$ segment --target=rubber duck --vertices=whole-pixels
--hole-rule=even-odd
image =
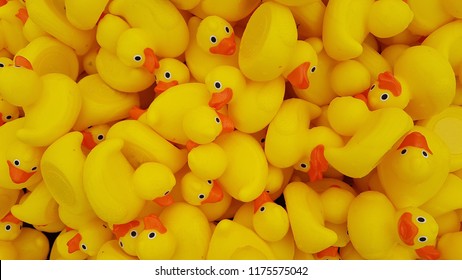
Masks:
[[[461,250],[462,246],[462,230],[457,232],[447,233],[443,235],[438,239],[437,248],[441,253],[440,259],[445,260],[461,260],[462,258]]]
[[[124,120],[118,122],[111,126],[111,127],[106,135],[106,139],[122,139],[124,142],[122,152],[126,158],[135,169],[142,164],[148,162],[157,162],[162,164],[169,168],[173,173],[177,173],[186,164],[188,156],[188,151],[177,147],[157,133],[148,126],[137,120]]]
[[[20,118],[7,123],[0,127],[1,144],[0,153],[3,162],[0,166],[0,184],[2,188],[11,189],[15,189],[32,188],[42,180],[41,172],[38,172],[39,168],[40,160],[44,151],[43,147],[35,147],[25,144],[16,137],[17,132],[21,130],[24,126],[25,122],[25,118]]]
[[[253,203],[254,208],[253,217],[253,227],[258,235],[263,239],[267,241],[272,242],[278,241],[285,237],[289,230],[289,220],[288,215],[285,209],[281,206],[275,203],[271,198],[268,192],[264,191],[260,196],[255,199]]]
[[[224,193],[218,181],[212,180],[204,180],[196,176],[192,172],[188,172],[182,177],[181,184],[181,190],[183,197],[185,201],[192,205],[200,205],[208,203],[214,203],[219,202],[223,199]]]
[[[137,244],[137,251],[139,259],[150,259],[201,260],[205,259],[211,236],[211,229],[207,219],[203,213],[196,207],[183,202],[176,202],[163,210],[159,217],[152,215],[144,217],[144,230],[139,234]],[[188,231],[184,232],[187,227]]]
[[[227,109],[228,115],[233,121],[235,128],[246,133],[254,133],[265,128],[275,116],[283,101],[285,89],[285,83],[283,77],[278,77],[270,81],[264,82],[257,82],[246,79],[240,70],[234,66],[222,65],[215,68],[209,72],[205,78],[205,83],[212,96],[208,104],[215,109],[219,110],[226,105]]]
[[[407,0],[406,3],[414,14],[412,21],[409,25],[408,30],[413,33],[421,36],[425,36],[429,35],[438,28],[443,25],[453,20],[454,18],[451,14],[452,12],[448,11],[447,8],[456,8],[452,11],[457,12],[457,8],[454,6],[460,5],[460,3],[455,4],[453,3],[444,3],[447,2],[455,2],[453,1],[449,1],[431,0],[425,4],[418,1],[412,0]]]
[[[215,5],[214,1],[208,0],[199,0],[191,1],[177,0],[173,0],[173,2],[178,9],[187,10],[191,13],[201,18],[205,18],[206,16],[215,15],[219,16],[226,20],[231,22],[235,22],[245,18],[260,4],[260,1],[255,0],[247,1],[243,0],[235,1],[225,1],[220,5]]]
[[[0,219],[1,228],[0,235],[0,240],[5,241],[11,241],[17,238],[22,230],[23,222],[17,218],[10,212]]]
[[[268,244],[262,239],[252,230],[236,222],[226,219],[222,219],[216,226],[211,238],[207,254],[207,260],[222,260],[226,259],[231,260],[248,260],[252,259],[259,260],[267,259],[268,260],[275,259],[274,254]]]
[[[66,10],[64,1],[57,3],[51,0],[44,1],[26,1],[26,7],[30,20],[34,22],[42,29],[63,43],[74,49],[77,55],[84,55],[90,48],[95,38],[95,30],[82,30],[72,25],[66,17]]]
[[[302,99],[296,98],[285,99],[276,115],[270,123],[267,131],[265,143],[265,153],[269,163],[279,168],[285,168],[293,166],[297,170],[308,172],[312,181],[322,178],[322,173],[326,171],[328,167],[328,163],[324,159],[323,151],[325,146],[343,146],[343,140],[330,128],[321,126],[310,128],[310,121],[320,115],[321,111],[319,107]]]
[[[456,84],[453,70],[447,59],[436,50],[427,46],[420,45],[408,48],[398,57],[393,69],[393,73],[384,72],[379,75],[377,82],[372,85],[367,96],[368,107],[372,110],[387,107],[397,107],[403,109],[415,120],[426,119],[439,112],[450,105],[455,95]],[[409,67],[409,63],[413,63],[417,66],[418,71]],[[423,82],[421,77],[427,77]],[[424,58],[425,63],[421,62]]]
[[[225,115],[208,106],[208,102],[211,96],[205,85],[201,83],[186,83],[171,88],[153,100],[147,109],[146,114],[146,123],[164,138],[174,143],[186,145],[189,141],[198,144],[206,144],[212,142],[222,132],[232,131],[234,127],[231,119]]]
[[[88,258],[87,254],[80,250],[76,250],[70,253],[67,243],[79,232],[76,230],[68,227],[63,229],[55,239],[51,247],[49,259],[52,260],[84,260]]]
[[[447,213],[461,208],[462,202],[460,198],[460,193],[462,190],[462,179],[455,175],[449,172],[443,184],[435,195],[428,200],[419,207],[424,210],[436,218],[442,215]]]
[[[324,17],[322,35],[325,49],[328,55],[337,60],[341,61],[358,57],[363,52],[362,44],[368,34],[370,33],[379,38],[385,38],[394,36],[405,30],[409,25],[413,19],[413,12],[406,2],[395,0],[387,0],[373,1],[375,0],[347,1],[335,0],[329,2],[326,6]],[[387,25],[382,24],[386,18]]]
[[[110,240],[108,241],[102,245],[96,257],[97,260],[137,260],[137,258],[129,255],[124,252],[119,246],[117,240]]]
[[[67,245],[68,249],[68,253],[72,253],[78,250],[82,251],[89,256],[96,256],[99,250],[104,243],[112,239],[113,235],[106,223],[100,220],[96,219],[91,222],[85,225],[78,229],[74,236],[68,240]]]
[[[8,102],[17,106],[21,106],[24,112],[24,126],[17,133],[18,138],[25,143],[35,146],[47,146],[61,136],[70,131],[76,120],[81,107],[81,97],[80,92],[75,81],[63,74],[59,73],[51,73],[40,76],[35,71],[21,67],[7,67],[0,70],[0,78],[7,79],[11,83],[4,83],[0,88],[0,92],[3,98]]]
[[[208,180],[214,180],[220,177],[224,172],[226,168],[228,161],[227,156],[225,152],[217,143],[211,142],[211,143],[200,145],[191,150],[188,154],[188,160],[187,164],[191,171],[194,175],[201,179]]]
[[[46,235],[42,232],[35,229],[24,227],[19,235],[16,239],[12,241],[17,252],[17,257],[14,259],[21,260],[46,260],[50,250],[50,244],[48,239]]]
[[[11,207],[17,203],[19,199],[23,194],[23,191],[19,189],[12,189],[0,188],[0,217],[4,217],[9,212],[10,212]]]
[[[332,147],[326,148],[324,153],[325,157],[331,166],[345,175],[354,178],[360,178],[365,176],[373,170],[378,164],[380,160],[392,147],[395,143],[413,127],[413,122],[410,116],[401,109],[397,108],[385,108],[373,111],[369,111],[366,104],[362,100],[349,96],[335,98],[329,105],[327,113],[329,122],[334,130],[341,135],[350,137],[344,146],[336,148]],[[361,156],[362,160],[352,165],[350,160]],[[345,115],[346,110],[351,114]],[[374,147],[373,149],[367,147]]]
[[[154,88],[154,92],[158,95],[166,90],[171,87],[179,84],[188,83],[190,80],[190,74],[189,69],[186,64],[179,60],[174,58],[164,58],[159,60],[159,67],[154,72],[156,85]]]
[[[417,258],[428,259],[438,259],[439,253],[435,247],[438,226],[434,218],[424,211],[418,208],[411,207],[396,209],[390,201],[384,194],[374,191],[361,192],[352,202],[348,214],[348,231],[352,244],[361,256],[367,259],[387,259],[390,254],[393,255],[396,246],[406,246],[414,250]]]
[[[397,208],[402,208],[410,206],[418,207],[433,197],[442,187],[448,175],[449,167],[449,156],[448,149],[438,136],[430,130],[420,126],[415,126],[412,130],[404,135],[390,150],[382,159],[377,168],[379,179],[388,197]]]
[[[99,125],[91,126],[86,129],[82,130],[83,138],[82,145],[89,151],[95,147],[98,144],[105,140],[106,136],[107,133],[110,128],[110,124],[101,124]]]
[[[460,219],[458,213],[457,215],[457,210],[453,210],[441,215],[434,217],[435,219],[438,224],[438,237],[440,237],[445,234],[448,233],[452,232],[456,232],[460,230]]]
[[[124,253],[130,256],[136,256],[136,249],[137,239],[139,235],[144,228],[144,224],[143,219],[139,218],[124,224],[116,224],[112,226],[112,230],[114,234],[117,241],[117,246],[122,249]]]
[[[13,105],[4,100],[4,99],[0,97],[0,126],[6,123],[16,119],[20,117],[20,112],[19,107]]]
[[[298,25],[298,31],[299,37],[305,38],[316,37],[322,37],[322,31],[323,19],[326,7],[326,4],[321,0],[310,0],[308,1],[304,1],[298,2],[293,5],[287,5],[290,9],[293,14],[294,18]],[[285,4],[280,2],[278,3]]]
[[[66,0],[64,1],[66,16],[67,20],[74,26],[81,30],[91,30],[97,25],[98,21],[103,14],[105,10],[107,5],[110,1],[109,0],[87,1]]]
[[[20,1],[3,1],[3,3],[0,3],[0,20],[2,24],[2,34],[1,36],[4,42],[4,48],[13,55],[26,46],[27,46],[28,42],[23,33],[23,23],[17,15],[24,6]]]

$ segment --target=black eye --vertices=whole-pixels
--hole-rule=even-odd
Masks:
[[[230,33],[230,30],[228,26],[225,26],[225,31],[226,33]]]
[[[166,191],[164,194],[164,196],[168,195],[170,192],[171,191]]]
[[[424,149],[422,152],[423,157],[428,158],[428,154]]]
[[[211,35],[213,36],[210,37],[210,41],[214,44],[218,41],[217,40],[216,36]]]
[[[136,55],[132,58],[137,62],[138,62],[142,60],[142,56],[140,55]]]
[[[264,212],[266,208],[263,206],[261,207],[260,207],[259,211],[262,212]]]
[[[151,232],[148,234],[148,238],[150,239],[154,239],[156,237],[156,233],[155,232]]]
[[[219,117],[216,117],[215,120],[217,124],[218,122],[218,125],[221,121]]]
[[[6,118],[8,120],[12,119],[12,116],[11,115],[7,115]]]
[[[167,70],[164,74],[164,76],[166,79],[170,79],[171,77],[171,73],[168,71]]]
[[[212,180],[207,180],[207,183],[210,185],[212,185]]]
[[[7,231],[10,231],[11,229],[11,225],[7,224],[5,227],[6,232]]]
[[[81,244],[81,249],[83,250],[87,250],[87,246],[85,244]]]
[[[100,142],[101,141],[104,139],[104,135],[100,134],[97,136],[97,138]]]
[[[37,167],[35,166],[30,169],[33,171],[37,170]]]
[[[17,159],[16,158],[13,162],[13,163],[15,166],[19,166],[20,165],[20,161]]]
[[[260,141],[261,143],[265,143],[266,139],[267,138],[261,138]]]
[[[198,198],[202,200],[203,198],[204,200],[205,196],[204,194],[200,194],[199,193]]]
[[[217,90],[219,90],[223,87],[222,86],[221,82],[217,81],[215,81],[214,86]]]
[[[384,101],[388,100],[389,96],[389,94],[387,93],[383,93],[380,97],[381,100]]]
[[[132,230],[130,233],[130,236],[133,238],[137,237],[137,231],[136,230]]]
[[[315,67],[317,66],[313,66],[312,68],[311,66],[310,72],[313,73],[315,72],[317,68]]]
[[[122,241],[121,242],[120,240],[119,245],[122,249],[123,247],[124,246]]]
[[[0,63],[0,68],[2,68],[6,66],[2,63]]]
[[[424,217],[420,216],[416,218],[417,222],[421,223],[425,223],[426,221],[426,219]]]
[[[306,163],[302,163],[301,162],[300,167],[304,169],[307,168],[307,164]]]
[[[407,149],[402,149],[401,152],[402,155],[405,155],[407,153]]]
[[[419,242],[425,242],[429,239],[425,236],[420,236],[418,239]]]
[[[373,84],[370,88],[370,90],[373,90],[375,88],[375,84]]]

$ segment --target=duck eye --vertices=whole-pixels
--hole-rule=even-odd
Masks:
[[[200,200],[204,199],[205,197],[205,195],[203,194],[199,194],[198,197]]]
[[[265,143],[266,139],[266,137],[265,139],[264,137],[260,139],[261,144],[262,143]]]
[[[423,149],[422,154],[424,158],[428,158],[428,153],[424,150]]]
[[[1,68],[5,67],[4,63],[0,63],[0,68]]]
[[[168,195],[170,192],[171,191],[166,191],[164,194],[164,196]]]
[[[6,118],[7,120],[11,120],[12,118],[12,116],[11,115],[7,115]]]
[[[307,164],[306,163],[302,163],[301,162],[300,167],[303,169],[307,168]]]
[[[87,250],[87,246],[85,244],[81,244],[81,249],[85,251]]]
[[[167,70],[164,74],[164,76],[166,79],[170,79],[171,77],[171,73],[168,71]]]
[[[217,42],[217,37],[213,35],[209,37],[211,38],[210,39],[211,43],[216,44]]]
[[[134,61],[138,62],[142,60],[142,56],[140,55],[136,55],[133,57]]]
[[[370,88],[370,90],[373,90],[375,88],[375,84],[373,84]]]
[[[130,233],[130,236],[133,238],[137,237],[138,234],[136,230],[132,230]]]
[[[35,166],[31,168],[32,171],[36,171],[37,169],[37,167]]]
[[[230,33],[230,28],[227,26],[225,26],[225,31],[226,33]]]
[[[20,161],[17,159],[16,158],[13,162],[13,163],[15,166],[19,166],[20,165]]]
[[[101,141],[104,139],[104,135],[103,134],[99,134],[97,137],[98,140]]]
[[[122,241],[120,241],[119,244],[119,245],[122,249],[124,246]]]
[[[212,180],[207,180],[207,183],[210,185],[212,185]]]
[[[416,218],[417,222],[421,223],[425,223],[426,221],[426,219],[424,217],[420,216]]]
[[[10,226],[12,225],[8,224],[5,226],[5,230],[8,231],[10,231],[12,227]]]
[[[216,117],[215,120],[215,122],[219,124],[221,121],[219,117]]]
[[[317,66],[313,66],[312,68],[311,66],[310,72],[313,73],[315,72],[317,68],[315,67]]]
[[[405,148],[401,150],[401,154],[404,155],[407,153],[407,148],[406,150]]]
[[[150,239],[154,239],[156,237],[156,233],[155,232],[151,232],[148,234],[148,238]]]
[[[381,101],[385,101],[389,99],[389,94],[387,93],[382,93],[382,95],[380,97]]]
[[[215,81],[214,84],[215,89],[219,90],[223,87],[222,86],[221,82],[217,81]]]
[[[260,207],[259,211],[262,212],[264,212],[266,208],[263,206],[261,207]]]
[[[429,239],[425,236],[420,236],[418,239],[419,242],[425,242]]]

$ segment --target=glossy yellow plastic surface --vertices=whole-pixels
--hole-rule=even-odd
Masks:
[[[98,1],[90,0],[85,1],[77,0],[64,0],[66,16],[70,23],[79,29],[84,30],[88,30],[93,29],[96,25],[101,16],[105,10],[106,6],[109,2],[109,0],[96,0]]]

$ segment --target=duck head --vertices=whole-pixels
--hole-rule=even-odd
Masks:
[[[153,49],[153,45],[149,40],[149,35],[143,30],[139,28],[130,28],[122,33],[118,40],[117,49],[117,55],[120,60],[126,65],[132,67],[143,67],[152,74],[159,66],[159,62],[158,58]]]
[[[132,256],[136,256],[136,240],[139,234],[144,226],[141,220],[134,220],[124,224],[117,224],[113,225],[112,231],[118,241],[120,248],[126,253]]]
[[[218,16],[212,15],[207,17],[202,20],[198,27],[196,37],[197,43],[203,50],[212,54],[219,55],[233,55],[236,50],[236,42],[233,28],[227,21],[222,18]]]
[[[45,149],[42,147],[34,147],[26,144],[18,140],[13,143],[8,150],[6,154],[6,162],[8,166],[9,174],[12,182],[16,184],[22,184],[27,182],[30,178],[36,174],[39,168],[40,161]]]
[[[154,71],[156,84],[154,91],[156,94],[160,94],[169,88],[183,83],[189,82],[190,78],[190,73],[188,67],[184,63],[179,60],[172,58],[164,58],[159,61],[159,67]]]
[[[208,73],[205,79],[205,83],[208,89],[212,96],[209,102],[209,105],[217,110],[219,110],[232,101],[236,94],[239,94],[239,92],[243,91],[246,85],[246,80],[242,73],[238,68],[231,66],[226,65],[222,65],[214,68],[213,70]]]
[[[404,109],[408,104],[410,100],[410,96],[407,90],[405,85],[400,81],[390,72],[384,72],[379,74],[377,80],[370,88],[365,94],[368,106],[372,110],[376,110],[381,108],[385,108],[394,107]]]
[[[0,221],[0,240],[3,241],[10,241],[16,239],[19,235],[21,231],[23,223],[22,221],[17,218],[10,212],[9,211]]]
[[[191,172],[187,172],[181,180],[181,190],[184,200],[193,205],[203,205],[203,204],[220,202],[223,198],[224,194],[221,186],[217,180],[205,180],[198,177]]]
[[[139,235],[137,239],[136,249],[137,255],[140,259],[170,259],[173,255],[176,249],[176,241],[174,236],[167,229],[156,215],[151,214],[143,218],[144,224],[144,228]]]

